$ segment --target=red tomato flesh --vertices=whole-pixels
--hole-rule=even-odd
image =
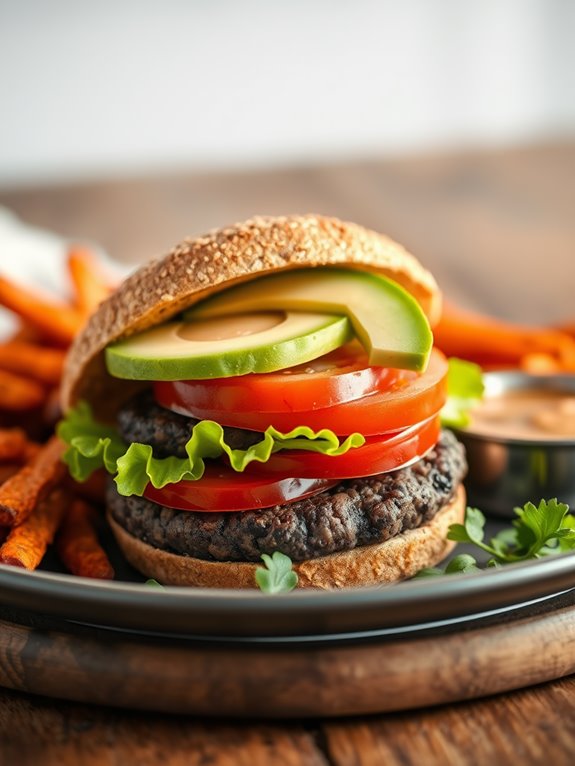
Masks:
[[[151,501],[167,507],[186,511],[209,512],[228,512],[261,509],[298,500],[328,489],[336,484],[336,481],[317,478],[284,478],[268,477],[255,476],[236,472],[224,465],[207,466],[204,476],[196,481],[183,481],[157,489],[150,484],[145,488],[144,497]]]
[[[362,346],[356,341],[305,364],[266,374],[250,374],[238,377],[178,382],[175,387],[195,408],[219,413],[215,419],[222,423],[221,417],[241,411],[254,410],[274,413],[283,411],[300,412],[325,408],[355,400],[372,393],[390,388],[402,378],[402,370],[369,366],[367,356]],[[157,382],[155,386],[156,397],[159,401],[172,398],[173,382]]]
[[[333,487],[341,480],[371,476],[403,468],[419,459],[437,443],[440,430],[439,417],[427,421],[390,436],[372,437],[362,446],[337,457],[299,451],[287,451],[274,454],[267,463],[252,462],[244,473],[238,473],[223,465],[209,465],[199,481],[184,481],[157,489],[149,484],[144,493],[144,497],[163,506],[185,511],[206,512],[229,512],[261,509],[296,501]],[[301,478],[285,478],[296,473]]]
[[[203,399],[203,406],[198,404],[194,396],[193,381],[168,381],[154,384],[154,391],[157,402],[162,406],[175,412],[191,417],[214,420],[223,425],[259,431],[264,431],[270,425],[284,432],[305,424],[316,431],[326,427],[339,435],[347,435],[357,431],[366,436],[374,436],[397,431],[424,421],[438,414],[446,399],[447,371],[447,361],[441,352],[433,349],[427,369],[423,374],[402,370],[394,380],[386,379],[382,388],[353,400],[333,406],[294,412],[286,403],[276,411],[263,411],[257,403],[238,402],[234,411],[223,410],[219,406]],[[290,384],[288,380],[283,383],[284,393],[288,391]],[[241,386],[248,375],[236,379]],[[265,386],[263,379],[259,385]]]
[[[438,442],[440,431],[439,417],[434,417],[429,420],[389,436],[369,437],[363,446],[349,450],[345,455],[332,457],[318,453],[299,451],[281,451],[272,455],[266,463],[251,462],[245,470],[263,476],[275,476],[296,475],[303,478],[312,477],[331,479],[345,479],[365,477],[396,470],[406,467],[422,457]]]

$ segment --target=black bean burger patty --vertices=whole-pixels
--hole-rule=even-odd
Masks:
[[[192,430],[199,420],[174,413],[156,403],[151,391],[145,391],[129,400],[117,414],[118,431],[126,443],[138,442],[151,445],[155,456],[159,458],[173,456],[186,458],[185,446],[191,435]],[[224,426],[225,441],[234,449],[245,449],[262,439],[262,433]]]
[[[435,448],[413,466],[398,471],[362,479],[348,480],[329,490],[303,500],[259,511],[220,513],[184,512],[166,508],[140,497],[125,497],[118,495],[111,481],[108,492],[108,506],[115,520],[131,534],[154,547],[178,554],[207,560],[228,561],[259,561],[261,554],[280,550],[296,562],[383,541],[429,521],[452,498],[467,470],[463,449],[450,432],[444,432]]]

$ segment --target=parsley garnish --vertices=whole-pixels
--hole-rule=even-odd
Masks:
[[[530,560],[575,549],[575,517],[569,514],[569,507],[564,503],[559,503],[556,499],[541,500],[538,506],[528,501],[522,508],[514,508],[517,518],[512,522],[512,526],[501,531],[487,543],[485,539],[485,517],[480,510],[468,507],[463,524],[454,524],[450,526],[447,538],[456,542],[471,544],[490,555],[487,566],[491,567]],[[479,567],[474,557],[468,554],[462,554],[455,557],[443,570],[439,568],[424,569],[416,576],[421,577],[455,573],[479,571]]]
[[[256,582],[261,591],[268,593],[278,593],[291,591],[296,587],[298,580],[297,574],[293,571],[291,559],[286,555],[276,550],[272,556],[263,553],[261,557],[266,567],[257,567],[255,576]]]
[[[164,586],[155,579],[151,578],[147,580],[146,580],[144,584],[150,587],[163,589]]]

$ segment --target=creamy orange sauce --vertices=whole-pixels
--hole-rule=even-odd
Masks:
[[[222,317],[206,319],[182,324],[177,333],[183,340],[198,341],[216,341],[248,336],[266,331],[284,322],[286,318],[285,312],[261,312],[249,314],[239,314],[232,317]]]
[[[504,439],[521,439],[535,441],[546,441],[575,439],[575,395],[552,391],[539,390],[509,391],[496,396],[487,396],[471,413],[471,422],[465,430],[474,434]]]

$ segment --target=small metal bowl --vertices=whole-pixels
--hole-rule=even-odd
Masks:
[[[556,498],[575,509],[575,434],[551,439],[505,438],[474,433],[470,430],[457,429],[456,434],[466,447],[469,466],[469,471],[466,483],[469,504],[487,512],[500,516],[514,517],[513,509],[530,501],[537,503],[542,499]],[[494,372],[484,374],[485,388],[485,397],[497,397],[509,392],[544,391],[575,395],[575,375],[537,376],[519,372]]]

